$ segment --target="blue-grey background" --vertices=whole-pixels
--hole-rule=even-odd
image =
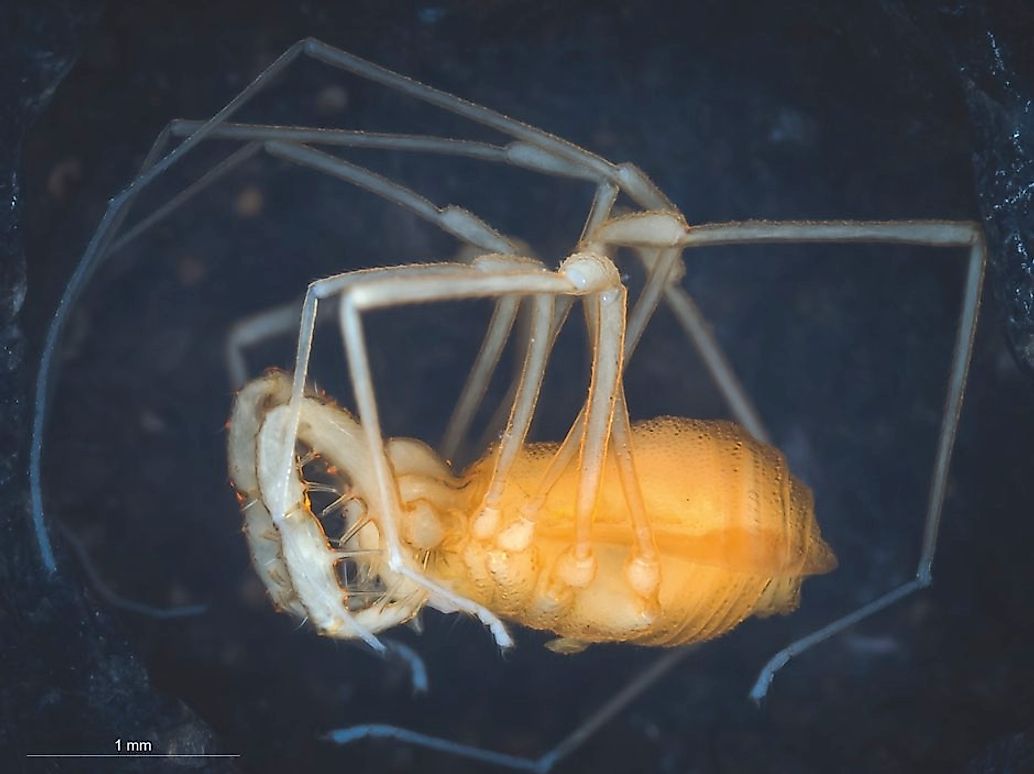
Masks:
[[[399,744],[371,742],[338,751],[316,740],[329,727],[384,721],[521,755],[544,752],[658,653],[612,646],[565,658],[543,650],[544,635],[518,631],[518,648],[503,656],[474,622],[429,614],[424,635],[398,634],[427,660],[432,692],[412,697],[405,670],[313,633],[271,610],[250,567],[226,473],[223,426],[232,400],[222,357],[226,329],[242,316],[298,297],[313,278],[365,266],[450,258],[456,245],[412,217],[342,184],[264,158],[245,167],[105,265],[72,316],[62,351],[45,454],[45,492],[62,575],[57,584],[37,581],[20,509],[12,508],[9,675],[7,747],[26,771],[77,770],[74,764],[26,763],[20,756],[33,751],[110,752],[115,737],[153,739],[158,750],[204,749],[240,753],[239,770],[462,771],[479,767]],[[207,10],[160,2],[51,6],[51,41],[73,65],[23,139],[17,202],[29,293],[18,323],[26,338],[24,395],[49,314],[110,196],[124,187],[168,119],[209,117],[293,41],[309,35],[556,133],[607,157],[640,165],[693,222],[762,218],[975,218],[1020,213],[987,198],[1003,129],[980,112],[973,86],[987,42],[1009,64],[1009,94],[1022,94],[1032,72],[1009,42],[1031,21],[965,3],[910,6],[797,3],[584,4],[469,3],[221,4]],[[842,564],[835,574],[806,583],[802,610],[786,619],[753,622],[701,649],[560,766],[562,771],[1022,771],[1034,767],[1034,664],[1030,615],[1031,386],[1007,348],[1004,321],[1017,295],[987,293],[945,513],[935,586],[790,665],[759,710],[745,699],[758,667],[781,645],[907,579],[913,572],[962,279],[962,255],[924,250],[819,247],[708,250],[687,255],[687,284],[795,469],[815,489],[818,517]],[[481,304],[373,316],[368,327],[387,432],[436,440],[487,320]],[[570,251],[592,192],[584,186],[468,163],[355,152],[350,157],[404,181],[439,204],[462,203],[555,263]],[[240,114],[241,119],[494,138],[491,134],[311,62],[300,62]],[[722,416],[723,405],[671,320],[662,313],[631,364],[628,389],[633,416]],[[561,343],[540,408],[539,438],[560,436],[585,390],[582,344],[575,329]],[[156,605],[206,604],[205,615],[158,622],[114,609],[98,594],[64,530],[86,547],[92,569],[123,596]],[[203,146],[133,211],[143,215],[233,146]],[[330,329],[318,344],[318,380],[349,404],[339,347]],[[290,363],[291,335],[250,353],[253,370]],[[1000,281],[1025,243],[996,230]]]

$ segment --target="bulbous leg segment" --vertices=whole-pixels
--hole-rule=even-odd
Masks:
[[[660,567],[656,559],[647,559],[641,556],[633,555],[625,565],[625,577],[631,587],[641,597],[642,603],[641,615],[644,625],[650,625],[660,614],[659,592],[660,578]]]
[[[587,587],[597,575],[598,563],[592,551],[579,555],[577,549],[573,548],[565,552],[558,558],[554,573],[554,580],[568,587],[579,589]]]
[[[480,509],[471,522],[471,531],[474,537],[479,540],[487,540],[494,536],[498,531],[501,520],[501,513],[499,508],[486,503]]]

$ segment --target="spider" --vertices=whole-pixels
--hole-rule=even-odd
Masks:
[[[942,221],[747,222],[689,225],[672,202],[634,165],[613,163],[561,139],[310,39],[291,47],[209,122],[173,122],[169,133],[186,139],[160,160],[159,141],[134,184],[113,200],[54,316],[41,360],[31,457],[33,508],[44,565],[54,568],[43,519],[39,471],[50,364],[70,306],[114,241],[128,205],[140,191],[206,137],[243,140],[242,148],[211,169],[196,185],[201,188],[260,151],[344,180],[431,222],[479,255],[471,262],[389,267],[337,275],[311,283],[302,305],[296,359],[291,377],[268,375],[244,388],[230,433],[231,467],[243,496],[253,557],[276,602],[336,636],[358,637],[378,649],[377,631],[407,619],[424,604],[477,616],[504,648],[512,643],[499,612],[559,632],[565,649],[604,639],[682,644],[722,632],[750,613],[792,610],[802,576],[830,568],[832,559],[817,533],[807,490],[790,476],[780,455],[768,445],[763,423],[681,283],[683,250],[706,245],[787,242],[881,242],[967,249],[969,265],[927,510],[924,541],[915,579],[780,651],[761,673],[752,695],[762,698],[776,670],[804,650],[930,583],[935,544],[976,324],[986,253],[981,232],[974,223]],[[739,515],[754,517],[742,544],[707,549],[727,570],[735,556],[768,569],[757,588],[731,595],[743,604],[720,626],[675,634],[665,613],[682,597],[670,586],[672,539],[662,537],[653,496],[674,486],[671,477],[650,478],[659,458],[636,450],[659,438],[660,455],[692,453],[673,438],[697,433],[726,464],[701,480],[751,501],[767,491],[762,483],[745,484],[734,462],[738,453],[786,494],[782,508],[745,507]],[[493,299],[496,309],[437,454],[417,443],[383,438],[363,331],[365,310],[477,297]],[[575,250],[553,270],[523,253],[519,243],[460,207],[436,205],[397,182],[316,148],[315,144],[461,156],[589,182],[595,193]],[[506,145],[425,136],[229,123],[234,112],[302,53],[505,135]],[[659,305],[666,303],[701,356],[740,426],[659,423],[645,429],[630,422],[621,376],[651,318]],[[561,443],[537,449],[525,443],[553,341],[577,300],[583,304],[593,367],[584,406]],[[446,465],[462,444],[522,307],[528,318],[523,364],[501,411],[506,423],[498,444],[461,480]],[[335,298],[357,405],[357,418],[305,390],[319,304]],[[336,502],[345,514],[345,529],[334,546],[309,508],[298,443],[348,474]],[[483,578],[440,580],[428,569],[457,510],[467,544],[482,546]],[[243,382],[243,348],[298,323],[279,309],[238,327],[229,341],[230,367],[236,381]],[[553,491],[568,493],[566,536],[546,567],[519,566],[547,532]],[[647,282],[631,304],[612,256],[618,247],[632,250],[643,264]],[[625,520],[618,539],[600,540],[602,501]],[[605,596],[580,609],[576,599],[615,593],[622,595],[618,624],[596,625],[609,615]],[[728,534],[735,517],[718,509],[715,521],[696,522],[697,532]],[[119,239],[128,240],[181,203],[176,198]],[[340,560],[360,560],[365,579],[340,578]],[[462,504],[428,495],[434,489],[477,493]],[[516,609],[504,592],[523,583],[532,585]],[[371,601],[347,601],[341,589],[372,593]],[[361,734],[338,734],[338,742],[386,731],[370,726]],[[617,211],[619,195],[635,208],[630,214]],[[461,553],[443,560],[447,566],[466,559]]]

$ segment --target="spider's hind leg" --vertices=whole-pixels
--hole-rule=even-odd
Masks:
[[[935,221],[870,222],[860,221],[810,222],[769,222],[760,221],[696,226],[686,243],[687,247],[715,244],[736,244],[785,242],[840,243],[890,243],[968,249],[968,265],[928,499],[924,525],[922,548],[914,579],[792,643],[775,654],[762,669],[750,693],[752,699],[759,702],[765,697],[775,673],[793,658],[930,584],[953,447],[956,437],[975,336],[986,257],[986,245],[978,225],[967,222]]]

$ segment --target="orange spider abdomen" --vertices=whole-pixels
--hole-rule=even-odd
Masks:
[[[829,571],[837,564],[814,519],[811,490],[790,474],[782,453],[751,438],[741,427],[728,422],[664,417],[632,425],[637,475],[660,558],[659,611],[648,625],[642,620],[642,601],[628,584],[624,572],[634,541],[616,463],[608,458],[592,528],[593,551],[599,563],[596,578],[585,588],[572,590],[561,610],[545,601],[552,566],[573,541],[573,515],[579,468],[573,463],[550,492],[537,521],[534,542],[524,556],[506,555],[494,547],[470,539],[464,553],[465,579],[448,572],[458,590],[480,600],[496,612],[531,627],[556,631],[562,636],[585,642],[619,641],[671,646],[711,639],[731,629],[747,617],[795,610],[803,577]],[[509,473],[501,503],[504,524],[517,517],[520,508],[532,498],[557,448],[555,444],[529,445]],[[475,497],[480,496],[491,472],[491,453],[466,473]]]

